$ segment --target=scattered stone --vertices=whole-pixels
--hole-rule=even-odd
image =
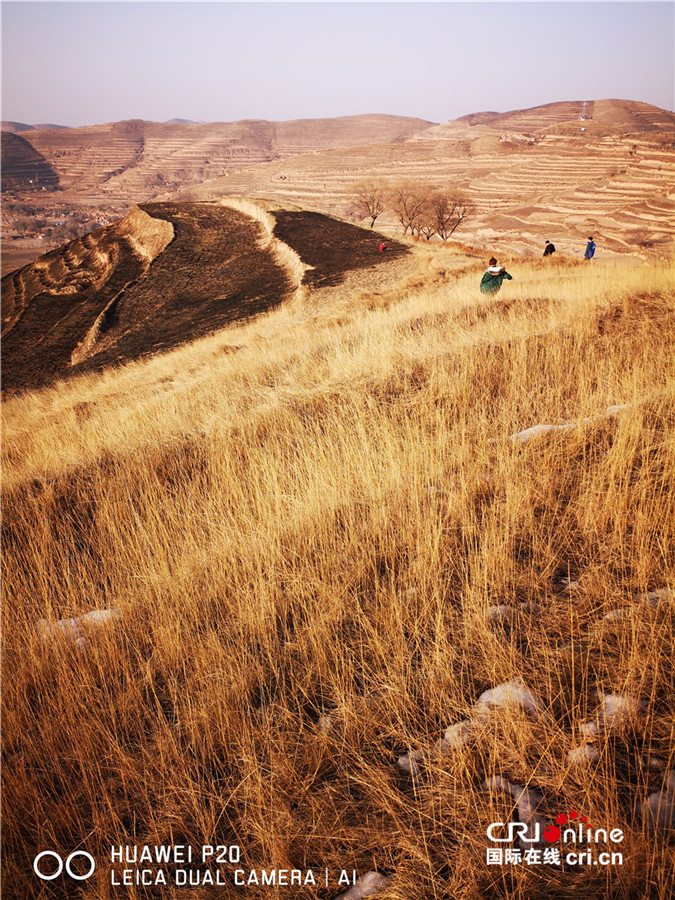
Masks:
[[[345,893],[340,895],[336,900],[364,900],[375,895],[387,887],[393,881],[393,876],[385,876],[373,871],[371,871],[357,880],[355,885]]]
[[[541,795],[520,785],[511,783],[500,776],[492,776],[484,781],[483,787],[492,793],[500,791],[511,795],[516,803],[519,820],[531,828],[539,824],[539,833],[542,837],[546,824],[545,820],[537,811],[544,798]],[[530,847],[538,845],[529,841],[525,842],[519,839],[521,846]]]
[[[596,746],[591,744],[584,744],[569,751],[567,755],[568,763],[572,765],[581,765],[597,761],[600,756],[599,752]]]
[[[317,725],[320,732],[326,734],[330,732],[333,728],[334,724],[330,715],[323,715],[319,717]]]
[[[587,737],[591,737],[598,736],[601,730],[599,725],[597,721],[591,720],[580,724],[579,729],[582,734]]]
[[[671,773],[666,780],[663,789],[650,795],[640,806],[641,818],[649,825],[654,828],[670,828],[675,826],[675,774]]]
[[[474,728],[473,723],[469,720],[464,720],[460,722],[448,727],[445,732],[444,736],[440,743],[443,745],[442,750],[447,751],[455,749],[460,749],[472,741]]]
[[[660,589],[640,594],[637,599],[641,602],[656,607],[663,603],[667,603],[669,600],[675,598],[675,590],[668,588]]]
[[[545,820],[536,812],[543,800],[542,796],[533,790],[529,790],[522,786],[515,784],[510,785],[511,793],[516,803],[520,821],[531,826],[539,822],[542,834],[545,826]]]
[[[538,435],[555,431],[565,431],[577,427],[576,423],[569,423],[560,425],[546,424],[542,424],[536,425],[517,433],[511,435],[507,438],[507,442],[524,444]]]
[[[487,610],[487,617],[490,621],[503,623],[507,622],[511,622],[516,614],[516,610],[512,607],[504,604],[489,606]]]
[[[399,769],[406,774],[412,776],[415,780],[421,776],[421,768],[426,758],[426,754],[422,749],[418,749],[405,754],[398,758],[397,763]]]
[[[481,694],[473,710],[480,715],[491,712],[495,708],[500,708],[510,705],[515,705],[519,706],[529,713],[538,716],[545,714],[545,708],[540,699],[531,693],[519,676],[510,681],[499,685]]]
[[[643,769],[648,769],[655,771],[664,772],[666,768],[666,764],[665,761],[658,757],[654,756],[650,756],[641,758],[641,764]]]
[[[630,695],[616,693],[606,694],[598,693],[598,697],[600,701],[600,716],[605,725],[609,725],[614,724],[623,719],[635,716],[644,708],[645,703]]]
[[[594,737],[606,730],[621,723],[626,720],[637,715],[645,706],[644,702],[630,695],[615,693],[607,694],[597,691],[596,695],[600,702],[596,719],[582,723],[579,727],[582,734],[587,737]]]
[[[493,775],[483,781],[483,788],[491,793],[497,793],[501,791],[505,793],[511,794],[511,786],[510,782],[501,776],[497,775]]]
[[[81,616],[67,619],[52,621],[43,619],[38,622],[38,631],[43,640],[57,639],[60,635],[73,641],[79,649],[86,649],[87,642],[84,636],[87,629],[93,627],[102,627],[121,617],[118,609],[102,609],[92,611]]]
[[[604,620],[609,621],[614,621],[622,619],[629,617],[631,611],[629,607],[623,607],[612,610],[604,616]]]
[[[574,422],[559,424],[539,424],[511,435],[507,438],[507,442],[524,444],[533,438],[539,435],[556,431],[566,431],[577,427],[582,424],[591,424],[597,421],[616,415],[624,409],[628,408],[629,404],[621,404],[608,407],[605,412],[597,415],[583,418]],[[497,443],[497,439],[490,439],[489,443]]]
[[[470,743],[473,736],[473,725],[468,719],[447,728],[444,737],[436,741],[431,752],[424,749],[418,749],[398,757],[397,764],[400,770],[405,774],[411,776],[416,782],[421,776],[423,767],[432,756],[442,756],[458,750]]]
[[[572,592],[580,589],[581,585],[579,581],[575,581],[568,577],[560,579],[559,584],[562,588],[564,592]]]

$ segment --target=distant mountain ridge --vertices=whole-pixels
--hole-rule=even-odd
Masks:
[[[34,124],[34,125],[23,123],[3,120],[1,123],[1,131],[15,133],[19,132],[43,130],[61,130],[66,129],[70,126],[66,126],[55,124]]]
[[[463,116],[427,130],[422,139],[452,139],[463,129],[480,130],[481,126],[492,131],[521,132],[535,135],[552,134],[579,133],[582,128],[595,136],[624,135],[633,133],[668,132],[675,134],[675,113],[646,103],[617,99],[556,102],[526,109],[513,110],[502,113],[486,111]]]
[[[101,209],[100,220],[107,221],[136,202],[217,200],[225,196],[264,198],[340,217],[350,216],[351,186],[356,179],[373,178],[387,185],[403,177],[464,192],[477,209],[463,235],[475,242],[537,253],[547,237],[577,253],[589,234],[601,234],[603,247],[619,252],[675,247],[675,114],[650,104],[620,99],[560,101],[502,113],[483,110],[439,125],[420,119],[375,114],[278,122],[252,119],[226,123],[160,123],[132,120],[84,128],[2,133],[3,191],[31,194],[23,201],[41,206],[47,218],[83,206]],[[397,221],[389,209],[377,224],[396,231]],[[5,241],[5,264],[15,252],[18,265],[28,261]]]
[[[207,200],[229,195],[268,198],[342,216],[349,214],[350,186],[357,179],[370,178],[385,185],[400,179],[411,179],[436,187],[449,187],[461,191],[476,204],[476,213],[462,226],[457,236],[472,243],[540,255],[547,238],[570,254],[582,252],[589,234],[599,235],[604,251],[620,252],[675,248],[675,113],[638,102],[621,100],[580,100],[503,113],[483,112],[425,129],[400,144],[370,145],[307,154],[245,168],[175,193],[173,197]],[[389,209],[378,218],[378,228],[399,229],[397,218]]]
[[[140,200],[219,176],[243,167],[299,154],[366,144],[402,143],[434,124],[421,119],[374,114],[324,119],[305,119],[280,122],[253,119],[227,123],[161,123],[133,120],[87,127],[24,132],[23,136],[53,168],[63,189]],[[3,132],[3,147],[8,133]]]

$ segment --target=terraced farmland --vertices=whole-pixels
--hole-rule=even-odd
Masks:
[[[73,129],[28,132],[22,137],[48,160],[58,174],[63,188],[77,192],[110,197],[123,196],[134,202],[146,201],[169,189],[200,182],[239,168],[298,154],[363,143],[401,141],[429,127],[431,123],[420,119],[374,115],[321,120],[302,120],[280,123],[252,120],[230,123],[196,124],[156,123],[137,120]]]
[[[667,250],[675,245],[675,153],[675,115],[664,111],[652,114],[645,104],[632,104],[628,112],[620,102],[603,101],[587,108],[588,113],[601,111],[597,119],[565,119],[582,104],[556,104],[559,122],[552,124],[556,111],[549,108],[491,117],[476,117],[476,126],[462,120],[425,131],[403,145],[358,148],[307,155],[253,167],[204,184],[190,194],[205,200],[228,193],[271,198],[346,216],[349,205],[349,186],[357,179],[369,176],[387,183],[405,177],[462,189],[476,202],[477,214],[456,236],[474,243],[538,255],[547,237],[569,253],[580,253],[589,233],[597,233],[601,251],[637,251],[653,245]],[[397,228],[392,214],[380,217],[377,224]],[[533,127],[525,133],[517,130],[529,124]]]

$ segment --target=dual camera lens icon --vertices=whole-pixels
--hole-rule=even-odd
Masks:
[[[96,864],[92,855],[84,851],[74,851],[64,860],[57,852],[47,850],[38,854],[33,861],[33,868],[39,879],[46,881],[50,881],[59,877],[65,871],[72,878],[79,881],[87,880],[95,872]],[[89,864],[89,869],[85,874],[73,869],[72,864],[77,857],[83,857]],[[54,860],[56,864],[56,870],[52,872],[53,864],[46,863],[46,857]]]

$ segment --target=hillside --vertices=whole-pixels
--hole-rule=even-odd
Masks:
[[[37,191],[42,189],[55,190],[59,184],[58,176],[46,159],[34,148],[26,138],[21,135],[2,131],[2,156],[1,161],[3,190],[20,189],[31,191]]]
[[[2,279],[2,389],[36,388],[60,378],[134,359],[192,341],[233,322],[268,312],[300,286],[304,266],[309,266],[304,282],[315,286],[340,283],[347,272],[388,262],[392,255],[378,253],[378,235],[319,214],[278,211],[266,230],[259,220],[239,210],[217,204],[179,203],[142,204],[123,219],[51,252]]]
[[[429,127],[430,123],[418,119],[380,115],[364,115],[340,118],[275,122],[252,120],[229,123],[195,124],[182,122],[160,123],[134,120],[82,128],[28,132],[23,136],[54,168],[64,189],[82,194],[118,197],[122,195],[134,202],[152,199],[158,192],[196,183],[250,165],[303,153],[367,143],[400,142]],[[7,174],[14,175],[10,166]]]
[[[485,260],[457,247],[408,242],[410,251],[331,277],[318,250],[327,239],[314,214],[291,208],[276,224],[315,260],[304,288],[268,312],[164,353],[6,398],[3,403],[3,895],[12,900],[74,897],[72,880],[36,881],[32,860],[47,847],[87,848],[97,869],[75,892],[85,898],[173,900],[177,897],[330,900],[345,896],[342,869],[376,883],[381,899],[671,900],[675,889],[672,780],[674,771],[675,423],[675,304],[671,264],[662,260],[507,260],[512,277],[493,298],[477,290]],[[237,863],[193,865],[203,882],[188,892],[175,884],[180,863],[142,865],[167,877],[143,887],[123,886],[110,847],[240,847]],[[171,230],[196,229],[198,209],[135,212],[127,243],[142,231],[148,271],[171,259]],[[315,881],[295,888],[264,885],[261,873],[295,870]],[[492,842],[494,822],[524,826],[532,843]],[[584,819],[593,838],[582,841],[556,825]],[[199,295],[200,281],[183,282],[183,302]],[[505,865],[485,855],[508,848]],[[174,256],[176,278],[191,260]],[[222,877],[221,887],[205,881],[205,871]]]
[[[649,104],[633,101],[607,99],[552,103],[528,109],[508,111],[504,113],[482,112],[461,117],[452,122],[429,129],[425,134],[425,139],[438,137],[442,139],[453,126],[466,125],[473,127],[482,125],[498,131],[513,131],[531,134],[542,133],[579,133],[582,128],[594,136],[627,136],[645,133],[675,136],[675,114],[671,112]]]
[[[59,130],[69,127],[52,123],[29,124],[3,120],[0,125],[2,132],[20,132],[38,130]]]
[[[133,204],[157,200],[220,200],[223,196],[256,197],[344,218],[351,207],[350,187],[355,180],[370,176],[387,184],[404,177],[462,190],[476,203],[476,214],[463,225],[456,236],[481,248],[540,255],[545,239],[552,239],[561,252],[579,256],[590,233],[595,236],[601,253],[670,253],[675,246],[675,115],[651,105],[621,100],[561,102],[503,113],[480,112],[438,126],[421,120],[376,115],[276,123],[253,120],[218,124],[122,122],[88,128],[26,132],[20,136],[44,159],[58,179],[59,190],[36,191],[24,169],[4,183],[7,191],[3,211],[3,275],[44,251],[25,232],[26,215],[44,219],[46,246],[59,246],[58,222],[80,219],[108,222],[122,217]],[[393,235],[399,229],[394,215],[385,212],[377,225]]]
[[[547,238],[570,253],[580,253],[589,234],[596,236],[605,252],[640,252],[647,246],[669,251],[675,247],[675,114],[644,104],[608,100],[587,104],[585,121],[578,118],[584,104],[556,104],[503,114],[482,113],[426,130],[402,145],[357,148],[313,154],[253,167],[176,194],[202,200],[227,194],[273,198],[337,215],[345,215],[349,206],[349,185],[358,178],[371,177],[388,184],[399,178],[416,178],[431,184],[458,187],[476,202],[477,214],[457,235],[487,249],[492,246],[539,255]],[[395,218],[384,215],[377,225],[396,230]]]

